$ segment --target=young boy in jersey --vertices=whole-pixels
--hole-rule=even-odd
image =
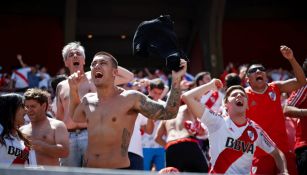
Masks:
[[[228,174],[248,174],[253,172],[251,171],[253,156],[257,146],[264,150],[268,153],[271,154],[275,161],[276,165],[281,173],[288,174],[285,158],[283,154],[275,145],[263,130],[254,122],[246,117],[247,101],[247,96],[242,86],[233,86],[227,89],[225,96],[223,100],[226,112],[226,116],[220,115],[210,110],[199,102],[199,100],[202,95],[210,90],[216,90],[223,87],[221,80],[215,79],[206,84],[200,86],[184,93],[182,97],[183,100],[194,115],[201,119],[204,124],[208,127],[209,133],[210,148],[209,151],[211,155],[211,173]]]

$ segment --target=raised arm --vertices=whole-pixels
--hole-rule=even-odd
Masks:
[[[68,80],[70,89],[68,112],[68,114],[70,117],[71,115],[74,122],[86,122],[86,119],[84,111],[83,105],[80,100],[80,98],[78,92],[78,88],[81,81],[85,79],[85,75],[80,73],[80,71],[77,72],[73,73],[72,75],[68,77]],[[86,100],[83,96],[83,101]]]
[[[292,106],[285,105],[284,109],[283,110],[284,115],[288,117],[295,118],[307,117],[307,109],[302,109]]]
[[[24,63],[22,57],[22,55],[21,54],[17,54],[17,58],[20,64],[23,68],[28,66],[27,65],[27,64]]]
[[[158,120],[166,120],[175,118],[177,115],[178,110],[180,105],[180,100],[181,90],[179,85],[182,77],[186,71],[187,66],[187,62],[185,60],[181,59],[181,65],[182,69],[177,72],[173,71],[172,72],[172,86],[170,92],[170,94],[167,100],[166,105],[163,105],[150,99],[150,98],[144,95],[139,95],[136,103],[134,108],[139,112],[145,116],[151,119]]]
[[[115,85],[119,85],[122,84],[127,83],[133,80],[134,76],[134,74],[128,70],[120,66],[118,66],[118,74],[115,78]]]
[[[223,84],[222,84],[221,80],[217,79],[213,79],[208,83],[192,89],[186,92],[182,95],[182,99],[187,105],[189,109],[192,113],[194,115],[198,118],[201,118],[206,108],[204,104],[203,106],[200,102],[201,97],[206,93],[211,90],[216,90],[220,88],[222,88]]]
[[[288,47],[283,45],[279,47],[282,54],[290,63],[292,67],[292,69],[296,78],[297,79],[294,79],[286,81],[280,81],[276,83],[280,89],[281,92],[285,92],[289,93],[300,88],[301,87],[306,84],[306,78],[304,72],[302,68],[296,60],[294,56],[293,51]]]

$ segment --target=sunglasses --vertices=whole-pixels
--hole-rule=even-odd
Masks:
[[[258,69],[260,71],[263,72],[265,71],[265,68],[261,66],[259,67],[255,67],[248,70],[247,73],[250,74],[257,72]]]

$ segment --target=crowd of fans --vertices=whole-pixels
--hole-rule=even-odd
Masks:
[[[78,42],[73,42],[69,47],[65,46],[63,50],[63,58],[68,71],[62,68],[57,75],[51,77],[46,66],[39,65],[27,65],[20,54],[16,56],[21,66],[10,73],[0,72],[0,87],[1,95],[0,108],[1,114],[0,137],[0,163],[9,165],[17,163],[26,164],[24,160],[31,165],[75,166],[79,167],[93,165],[85,160],[82,153],[80,153],[82,158],[71,157],[77,152],[84,152],[87,144],[80,146],[81,142],[72,147],[73,134],[79,135],[90,126],[71,123],[66,117],[73,117],[70,112],[72,100],[70,96],[72,76],[75,73],[86,75],[90,83],[92,81],[89,74],[85,73],[83,68],[85,59],[84,49]],[[258,155],[258,147],[255,155],[249,172],[256,174],[279,173],[278,171],[286,170],[283,174],[307,174],[307,155],[306,124],[306,84],[307,60],[299,67],[290,48],[284,47],[280,49],[284,57],[289,60],[293,70],[289,71],[282,69],[265,69],[262,64],[248,64],[236,65],[232,63],[227,64],[223,73],[218,77],[211,77],[210,72],[200,72],[194,76],[186,72],[180,82],[180,88],[182,92],[186,92],[188,97],[196,87],[202,88],[221,79],[221,86],[216,82],[216,88],[211,87],[198,99],[199,103],[215,113],[211,117],[215,115],[227,117],[230,109],[224,108],[225,104],[223,100],[228,88],[239,85],[247,91],[235,98],[248,97],[246,117],[256,122],[269,135],[264,140],[269,142],[273,146],[279,148],[286,168],[276,162],[275,169],[267,168],[271,162],[264,155],[263,149]],[[139,113],[136,119],[133,132],[128,138],[132,138],[128,150],[130,162],[130,167],[120,167],[106,166],[101,168],[124,168],[151,171],[160,171],[160,173],[179,172],[187,171],[188,172],[237,173],[243,171],[237,170],[228,170],[220,171],[219,166],[226,164],[215,166],[218,162],[210,153],[211,146],[210,133],[215,134],[205,114],[198,115],[191,109],[189,100],[182,100],[176,119],[161,121]],[[114,82],[123,89],[141,92],[154,101],[165,105],[173,85],[172,74],[167,74],[159,69],[150,70],[147,68],[136,70],[121,68],[125,71],[118,76],[123,78]],[[276,108],[274,113],[269,115],[281,115],[282,119],[271,116],[262,120],[258,115],[265,115],[272,108]],[[265,102],[264,97],[281,107],[271,106],[269,102],[257,108],[258,103]],[[95,93],[91,86],[79,95],[80,101],[88,92]],[[280,138],[276,132],[286,132],[285,138]],[[272,151],[269,144],[266,148],[263,144],[258,144],[267,151]],[[25,122],[20,122],[20,115],[24,115]],[[249,154],[248,145],[245,149],[245,154]],[[8,159],[7,153],[16,157]],[[81,137],[89,137],[90,133],[86,133]],[[12,103],[10,107],[5,106],[5,103]],[[274,121],[281,125],[275,127]],[[257,95],[263,100],[258,102]],[[12,144],[8,144],[9,139],[13,140]],[[12,96],[16,93],[24,96]],[[74,159],[80,162],[70,163]],[[257,135],[249,135],[250,139]],[[20,138],[23,143],[17,143]],[[267,161],[260,162],[265,157]],[[267,119],[271,122],[262,122]],[[226,101],[230,98],[228,93]],[[24,155],[26,149],[28,156]],[[94,75],[99,77],[99,72]],[[96,67],[93,63],[90,67]],[[234,122],[239,129],[241,127]],[[245,127],[246,123],[240,124]],[[72,61],[68,63],[70,57]]]

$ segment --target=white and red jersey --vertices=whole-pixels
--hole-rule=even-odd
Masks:
[[[14,164],[22,164],[28,166],[35,166],[37,165],[35,151],[30,149],[29,147],[25,146],[24,141],[17,137],[10,135],[10,137],[6,136],[4,136],[5,145],[0,144],[0,164],[6,166],[10,166]]]
[[[295,149],[307,146],[307,119],[306,117],[302,117],[298,119],[297,123],[296,132],[295,145]],[[304,86],[291,94],[288,100],[288,105],[290,106],[294,106],[300,108],[307,108],[307,85]]]
[[[223,116],[216,113],[211,110],[205,110],[201,120],[208,127],[209,133],[210,148],[209,152],[211,157],[210,161],[211,165],[211,173],[228,174],[249,174],[251,171],[253,157],[257,146],[264,150],[268,153],[271,153],[275,148],[275,144],[268,136],[256,123],[251,120],[247,120],[246,125],[238,126],[231,120],[229,116]]]
[[[15,81],[15,88],[25,88],[29,86],[29,84],[27,75],[31,70],[31,68],[29,67],[24,67],[26,68],[22,68],[15,70],[17,71],[13,71],[11,78],[11,79]]]
[[[221,112],[221,108],[224,95],[219,91],[215,91],[211,90],[209,91],[201,97],[200,103],[204,105],[208,108],[216,112]]]

